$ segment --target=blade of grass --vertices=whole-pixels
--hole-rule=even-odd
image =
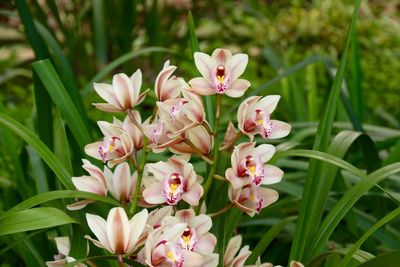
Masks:
[[[380,255],[358,266],[361,267],[383,267],[381,266],[390,267],[397,267],[399,262],[400,262],[400,250],[396,250],[391,252]]]
[[[67,215],[62,211],[58,209],[49,207],[41,207],[39,208],[32,208],[34,209],[20,211],[10,214],[6,217],[0,218],[0,235],[4,235],[35,230],[53,227],[62,225],[67,224],[76,223],[76,221]]]
[[[67,58],[64,54],[60,46],[57,41],[47,29],[40,23],[36,22],[35,25],[40,35],[51,50],[53,55],[53,61],[57,67],[57,71],[58,71],[70,97],[73,101],[74,105],[81,115],[86,123],[87,123],[86,111],[83,104],[82,98],[79,93],[74,74],[70,63]]]
[[[95,49],[95,53],[97,61],[100,65],[101,66],[105,64],[106,63],[107,57],[106,51],[107,51],[106,45],[107,45],[106,41],[105,32],[104,9],[104,0],[92,0],[93,17],[94,39]]]
[[[55,191],[51,191],[36,195],[20,203],[0,216],[0,218],[7,216],[12,213],[17,212],[28,209],[40,204],[50,201],[59,199],[72,198],[79,198],[90,199],[105,203],[110,204],[114,206],[120,206],[120,203],[117,201],[108,197],[98,195],[93,193],[80,191],[68,190],[57,190]]]
[[[319,253],[324,247],[336,227],[346,214],[361,197],[365,193],[371,188],[386,178],[400,171],[400,163],[395,163],[390,165],[383,167],[376,171],[370,174],[359,182],[348,191],[339,201],[332,209],[325,218],[311,240],[309,249],[307,254],[309,259]]]
[[[349,250],[345,256],[339,264],[338,267],[343,267],[347,266],[351,259],[353,255],[370,236],[376,232],[376,231],[387,223],[396,218],[400,215],[400,207],[398,207],[391,212],[385,216],[374,225],[367,231],[363,234],[363,235]]]
[[[32,64],[33,68],[43,82],[53,101],[62,114],[75,138],[75,139],[82,149],[86,144],[91,143],[91,138],[88,130],[80,114],[73,103],[55,70],[49,60],[42,60],[36,62]]]
[[[40,141],[38,137],[28,129],[16,121],[4,114],[0,113],[0,123],[7,127],[22,138],[26,142],[32,146],[55,174],[59,179],[62,184],[68,189],[75,189],[71,181],[71,176],[59,160],[44,143]]]
[[[363,120],[364,106],[363,96],[362,79],[362,72],[360,52],[360,48],[357,31],[355,31],[353,35],[353,42],[351,46],[350,56],[349,61],[349,72],[350,76],[348,80],[348,86],[350,97],[351,104],[354,111],[358,119],[361,121]]]
[[[293,241],[290,254],[290,260],[302,260],[305,251],[308,246],[313,233],[318,226],[319,214],[315,214],[314,209],[319,200],[315,198],[315,192],[320,188],[321,176],[321,164],[314,160],[311,160],[300,208],[299,217],[296,227],[295,235]],[[327,150],[331,134],[332,126],[341,89],[350,46],[357,16],[360,8],[361,0],[356,0],[345,46],[339,65],[338,69],[324,114],[319,124],[313,147],[314,150],[323,151]]]
[[[268,231],[264,233],[259,241],[253,250],[246,262],[248,264],[254,264],[259,256],[261,256],[274,239],[279,235],[286,225],[292,222],[297,218],[295,217],[288,217],[281,220],[272,226]]]
[[[54,120],[53,124],[54,128],[53,127],[54,140],[57,140],[54,145],[54,154],[55,154],[57,158],[59,158],[63,165],[69,173],[73,173],[72,165],[71,160],[71,156],[70,149],[67,136],[65,129],[65,125],[60,113],[57,109],[54,114]]]
[[[51,101],[50,97],[41,83],[33,73],[34,89],[35,101],[36,105],[37,121],[37,127],[40,139],[49,147],[52,148],[53,141],[51,133],[48,131],[47,127],[51,126],[51,121],[47,120],[52,112],[52,108]],[[33,19],[28,6],[25,0],[16,0],[15,3],[17,9],[21,20],[24,26],[27,37],[35,54],[37,60],[49,58],[49,53],[45,44],[42,39],[38,33],[33,21]]]

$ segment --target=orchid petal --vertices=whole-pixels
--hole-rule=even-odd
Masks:
[[[126,214],[123,208],[116,207],[111,209],[107,217],[106,232],[110,245],[112,251],[117,254],[124,254],[128,245],[129,239],[129,232],[130,228],[128,219]]]
[[[205,78],[201,77],[197,77],[190,80],[189,83],[191,86],[190,91],[192,91],[200,95],[212,95],[217,93],[215,89],[211,87],[210,81]]]
[[[214,66],[216,65],[215,60],[213,59],[208,55],[204,53],[200,52],[195,52],[194,54],[194,58],[195,64],[198,70],[201,74],[206,80],[211,81],[211,79],[210,75]]]
[[[248,62],[248,55],[246,54],[237,54],[233,56],[232,57],[229,62],[228,61],[227,67],[229,70],[231,75],[231,79],[234,80],[235,80],[243,74],[247,66]]]
[[[86,214],[86,219],[89,227],[96,237],[97,237],[98,241],[96,240],[101,246],[102,247],[113,253],[113,251],[111,248],[109,241],[107,237],[106,228],[106,221],[102,218],[99,216],[91,214]],[[93,241],[92,237],[90,239]]]
[[[238,79],[234,82],[233,82],[229,89],[225,91],[226,95],[227,95],[234,98],[238,98],[242,96],[245,92],[251,85],[249,81],[242,79]]]

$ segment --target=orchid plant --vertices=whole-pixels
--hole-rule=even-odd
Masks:
[[[220,216],[232,209],[237,209],[251,217],[257,215],[265,208],[278,200],[278,192],[267,186],[280,182],[284,174],[282,170],[268,163],[277,149],[267,141],[287,136],[292,128],[289,124],[271,118],[271,114],[277,106],[280,96],[250,96],[241,103],[237,113],[237,128],[231,121],[225,131],[219,124],[224,97],[240,98],[251,87],[250,82],[239,77],[245,72],[248,61],[247,54],[233,54],[227,49],[216,49],[211,56],[197,51],[194,55],[195,65],[202,76],[190,79],[188,83],[181,77],[173,76],[177,68],[167,60],[155,80],[154,90],[157,101],[154,105],[154,113],[148,118],[142,118],[138,108],[145,98],[148,90],[141,92],[142,73],[139,69],[131,76],[121,73],[114,76],[111,84],[101,83],[94,84],[95,91],[106,103],[94,103],[95,107],[103,111],[126,113],[123,121],[116,118],[111,122],[99,121],[98,125],[105,138],[85,146],[85,153],[104,165],[102,169],[84,158],[83,167],[89,175],[71,178],[76,190],[89,192],[103,196],[111,195],[121,206],[110,209],[106,220],[99,215],[86,213],[86,220],[92,234],[84,236],[94,245],[118,257],[119,266],[124,266],[126,260],[135,261],[146,266],[162,266],[181,267],[186,266],[211,267],[219,265],[227,267],[254,266],[274,266],[270,263],[257,261],[256,265],[244,265],[251,252],[248,246],[241,247],[242,239],[240,235],[231,238],[222,256],[215,251],[219,241],[211,231],[214,217]],[[228,184],[226,206],[211,213],[207,210],[208,199],[215,180]],[[54,261],[47,262],[48,267],[75,260],[69,257],[69,240],[60,238],[56,239],[59,252]],[[217,104],[214,125],[207,121],[202,97],[216,94]],[[149,153],[160,153],[170,151],[170,159],[151,163]],[[221,153],[230,154],[231,164],[222,173],[219,169]],[[82,200],[67,206],[71,210],[85,209],[95,200]],[[203,162],[207,165],[206,172],[197,172],[194,162]],[[261,135],[262,144],[257,144],[255,135]],[[292,262],[290,266],[303,266],[298,262]],[[221,133],[225,133],[223,140],[219,140]],[[75,266],[84,266],[77,262]]]

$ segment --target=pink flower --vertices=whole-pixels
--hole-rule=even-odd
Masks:
[[[143,192],[143,197],[146,202],[150,204],[159,204],[166,203],[169,205],[176,205],[181,200],[183,200],[192,206],[198,205],[199,200],[203,193],[203,189],[200,183],[202,179],[201,177],[196,175],[192,165],[185,159],[177,157],[172,157],[166,162],[159,161],[159,162],[146,165],[148,171],[154,175],[153,177],[146,177],[144,183],[146,188]]]
[[[103,161],[103,163],[108,162],[108,166],[111,167],[126,160],[131,155],[134,150],[133,142],[131,136],[123,129],[111,123],[100,121],[98,124],[101,130],[104,135],[103,141],[92,143],[85,146],[85,150],[86,154],[95,158]]]
[[[47,261],[46,264],[49,267],[63,266],[67,265],[67,264],[75,261],[75,259],[74,258],[69,256],[71,246],[70,242],[69,237],[65,236],[63,237],[58,237],[54,238],[57,246],[58,253],[59,254],[54,256],[55,261]],[[81,263],[77,263],[79,264],[74,265],[74,267],[86,267],[86,265]]]
[[[131,109],[142,102],[146,96],[147,90],[140,94],[140,90],[142,82],[142,74],[139,68],[130,78],[125,74],[121,73],[113,76],[112,85],[103,83],[95,83],[94,86],[95,91],[108,103],[93,103],[99,109],[108,112],[112,112],[125,111]]]
[[[96,166],[92,164],[87,160],[83,159],[83,163],[82,167],[89,173],[89,176],[86,175],[78,177],[72,177],[72,182],[78,191],[83,191],[93,193],[99,195],[106,196],[107,194],[106,183],[104,175],[102,171]],[[76,210],[84,208],[88,204],[95,202],[94,200],[87,199],[68,205],[67,204],[67,209],[72,210]]]
[[[139,259],[143,258],[142,261],[149,266],[154,267],[201,267],[203,263],[203,257],[198,253],[188,250],[183,249],[179,244],[178,241],[183,234],[187,226],[185,223],[180,223],[172,226],[168,225],[164,225],[156,229],[152,232],[149,235],[144,248],[139,254]]]
[[[250,85],[249,81],[242,79],[237,79],[243,74],[248,62],[248,56],[245,54],[237,54],[232,56],[231,52],[229,50],[221,49],[217,49],[213,52],[211,57],[205,53],[197,52],[194,55],[195,63],[197,68],[203,77],[194,78],[188,82],[192,86],[191,90],[201,95],[225,94],[231,97],[241,97]]]
[[[252,96],[246,99],[240,104],[237,115],[239,129],[250,138],[252,142],[254,135],[259,134],[265,139],[275,139],[284,137],[288,135],[292,127],[287,123],[281,121],[275,120],[271,120],[270,117],[271,113],[275,110],[281,96],[275,95],[271,95],[263,97],[259,96]]]
[[[90,192],[98,195],[107,196],[107,190],[111,193],[113,197],[122,203],[130,202],[133,196],[137,178],[137,174],[136,172],[131,176],[130,171],[129,164],[125,162],[118,165],[115,169],[114,173],[108,168],[105,165],[103,173],[98,167],[83,159],[83,167],[91,176],[72,177],[72,181],[78,191]],[[87,199],[67,206],[68,210],[77,210],[83,208],[88,204],[94,202],[94,200]]]
[[[117,165],[113,173],[105,166],[104,172],[106,181],[107,189],[115,199],[122,203],[126,203],[131,201],[133,197],[137,179],[137,172],[134,172],[131,176],[129,164],[126,162]]]
[[[185,84],[182,79],[175,76],[172,76],[173,72],[178,68],[173,65],[169,65],[169,60],[164,63],[163,68],[156,78],[155,85],[155,93],[157,97],[158,101],[162,102],[168,99],[172,99],[179,98],[181,91]]]
[[[283,175],[283,171],[275,166],[264,164],[266,162],[272,157],[275,152],[275,147],[268,144],[263,144],[256,147],[254,142],[247,142],[236,146],[232,154],[231,159],[232,168],[226,169],[225,176],[235,190],[249,184],[256,186],[263,184],[273,184],[279,182]]]
[[[242,242],[242,237],[239,235],[230,239],[226,248],[226,249],[223,262],[223,266],[226,267],[243,267],[245,262],[249,256],[250,256],[251,252],[248,245],[240,249]]]
[[[189,140],[198,150],[202,155],[208,155],[212,150],[214,143],[214,137],[208,133],[206,129],[203,125],[199,125],[195,127],[187,130],[182,138]],[[180,142],[169,146],[169,150],[173,153],[180,154],[197,154],[197,151],[190,146],[184,142]]]
[[[215,236],[209,232],[212,226],[212,221],[210,217],[204,214],[196,215],[193,209],[188,209],[182,210],[176,212],[175,216],[168,216],[163,219],[162,224],[167,224],[172,226],[176,224],[182,223],[186,223],[187,225],[184,231],[180,237],[178,241],[179,245],[184,249],[196,252],[203,254],[212,254],[217,241]]]
[[[123,208],[116,207],[111,209],[107,217],[107,221],[99,216],[91,214],[86,214],[87,223],[89,227],[98,239],[97,241],[89,236],[84,236],[91,241],[98,247],[106,249],[111,253],[121,255],[126,254],[130,254],[134,251],[136,244],[144,229],[147,220],[148,214],[147,210],[145,209],[138,213],[129,220]]]
[[[131,120],[127,115],[123,121],[123,122],[114,117],[113,120],[113,125],[122,129],[131,137],[134,149],[139,150],[143,147],[144,139],[143,133],[140,130]],[[149,121],[149,119],[148,119],[143,123],[139,112],[135,110],[132,110],[131,113],[132,115],[138,123],[144,127],[144,126],[148,125]]]
[[[248,185],[234,190],[232,186],[229,187],[229,197],[233,204],[238,208],[246,213],[251,217],[255,215],[255,214],[259,214],[262,209],[267,206],[277,201],[278,197],[279,197],[278,193],[274,190],[256,186]]]
[[[184,98],[172,99],[168,99],[163,102],[157,102],[158,107],[157,120],[155,123],[144,127],[145,134],[152,142],[151,146],[154,152],[160,152],[169,147],[174,154],[176,150],[179,153],[196,153],[190,147],[188,150],[188,145],[183,143],[186,138],[195,145],[202,153],[207,154],[212,150],[213,138],[208,133],[202,124],[206,123],[203,105],[199,96],[191,92],[184,90],[183,92]]]

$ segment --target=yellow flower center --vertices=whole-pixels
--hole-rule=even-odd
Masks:
[[[176,259],[174,253],[172,251],[168,251],[166,254],[167,258],[171,260],[171,261],[175,263],[176,261]]]

